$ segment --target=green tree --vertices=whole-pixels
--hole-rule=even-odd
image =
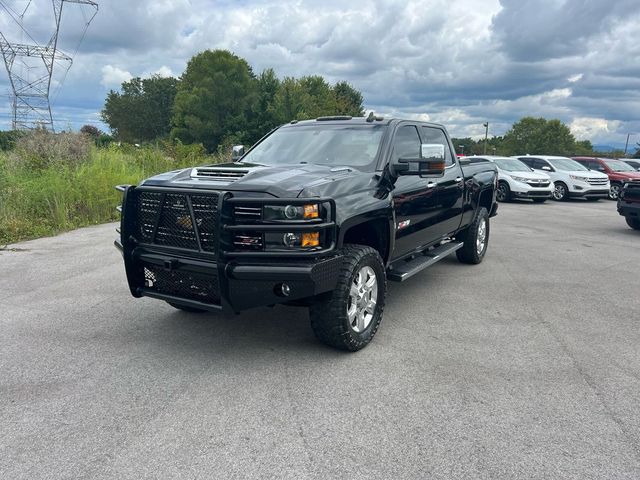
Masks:
[[[573,153],[576,155],[584,155],[588,156],[593,155],[594,152],[592,144],[589,140],[584,140],[582,141],[576,141],[574,151]]]
[[[569,128],[559,120],[555,119],[549,120],[543,118],[525,117],[514,124],[504,136],[503,149],[503,153],[508,155],[525,154],[570,155],[574,154],[576,147],[576,141]]]
[[[363,97],[361,93],[344,80],[336,84],[333,89],[336,99],[336,113],[340,115],[359,116],[364,116]]]
[[[177,79],[170,77],[162,77],[155,75],[149,78],[143,79],[138,77],[122,83],[121,92],[110,91],[101,114],[103,121],[108,124],[114,136],[120,140],[132,143],[150,141],[168,135],[171,127],[171,114],[177,89]]]
[[[251,68],[246,61],[225,50],[207,50],[196,55],[189,62],[185,72],[180,79],[174,105],[172,137],[178,139],[184,143],[201,143],[210,151],[215,150],[227,137],[241,140],[246,134],[247,119],[254,101],[255,79]]]
[[[274,70],[270,68],[263,71],[257,78],[255,82],[256,94],[251,110],[251,114],[248,123],[248,134],[247,143],[252,144],[258,140],[264,135],[279,125],[278,119],[276,113],[276,96],[281,86],[281,82],[276,75]]]

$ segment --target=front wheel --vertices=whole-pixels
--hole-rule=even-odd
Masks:
[[[640,218],[636,218],[628,216],[625,219],[627,223],[632,229],[636,230],[640,230]]]
[[[335,289],[331,292],[320,297],[309,309],[311,326],[317,338],[324,343],[341,350],[356,351],[365,347],[373,338],[380,324],[384,307],[386,290],[386,278],[384,264],[378,252],[371,247],[360,245],[346,245],[342,250],[344,260]]]
[[[456,251],[457,258],[460,262],[470,264],[477,264],[481,263],[487,250],[490,230],[489,216],[486,208],[481,206],[472,224],[459,235],[458,239],[463,241],[463,247]]]
[[[617,183],[613,183],[610,185],[610,189],[608,194],[608,198],[611,200],[617,200],[619,196],[621,189],[621,185]]]
[[[564,183],[560,182],[556,182],[554,185],[554,190],[552,194],[554,200],[559,201],[563,201],[567,199],[568,197],[568,189],[566,185]]]
[[[496,195],[496,199],[501,202],[506,202],[510,200],[511,194],[509,185],[505,182],[504,181],[500,181],[497,188]]]

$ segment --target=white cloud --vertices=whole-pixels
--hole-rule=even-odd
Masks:
[[[102,68],[102,78],[100,82],[105,88],[119,88],[122,83],[129,80],[133,77],[130,72],[111,65],[107,65]]]
[[[175,75],[169,67],[165,65],[163,65],[154,73],[162,77],[171,77],[175,76]]]
[[[622,123],[622,122],[615,120],[608,120],[604,118],[584,117],[575,117],[569,126],[571,131],[578,140],[592,139],[595,140],[605,139],[618,130]]]

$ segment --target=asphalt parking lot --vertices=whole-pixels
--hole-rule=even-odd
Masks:
[[[314,340],[305,308],[254,309],[237,316],[185,314],[155,300],[129,297],[120,255],[112,246],[114,225],[103,225],[13,246],[15,251],[0,251],[0,477],[5,479],[276,478],[506,478],[640,478],[640,232],[632,231],[616,212],[613,201],[502,205],[493,223],[488,254],[481,266],[465,266],[449,258],[402,284],[391,284],[383,324],[372,344],[355,355],[334,351]]]

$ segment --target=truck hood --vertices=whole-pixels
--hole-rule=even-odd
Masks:
[[[204,166],[168,172],[149,178],[140,184],[146,186],[156,186],[168,188],[188,188],[193,189],[256,192],[264,193],[277,197],[297,197],[306,189],[305,196],[323,196],[327,190],[335,190],[335,183],[348,184],[352,188],[363,187],[370,184],[374,177],[372,172],[367,173],[345,166],[334,166],[303,164],[292,164],[280,166],[270,166],[242,163],[228,163]]]

